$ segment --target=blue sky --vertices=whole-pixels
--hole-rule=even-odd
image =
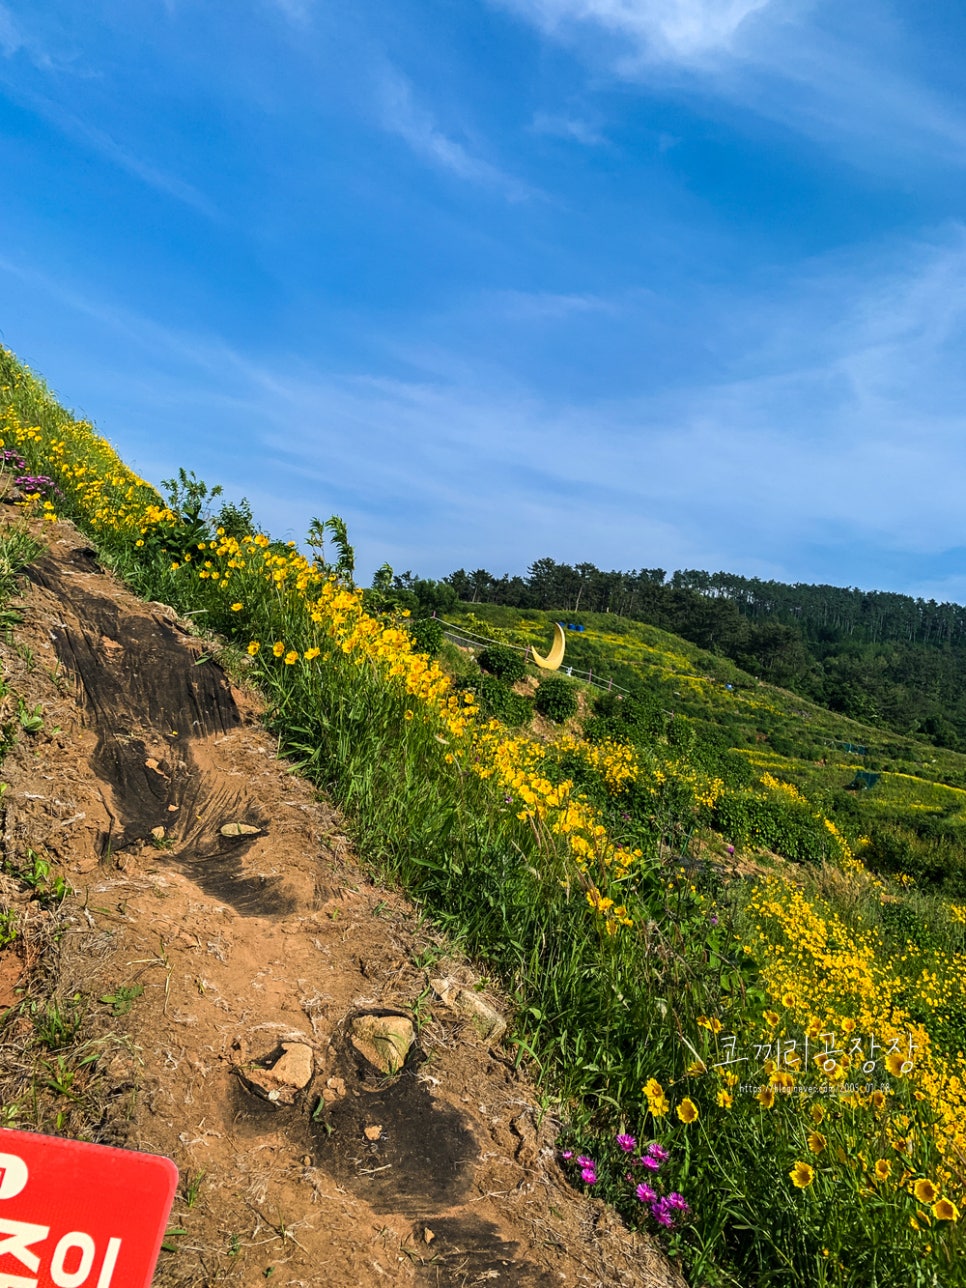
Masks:
[[[0,0],[0,335],[153,482],[184,466],[250,502],[271,533],[301,540],[313,515],[344,515],[365,576],[382,562],[436,577],[461,566],[519,573],[540,556],[611,567],[699,567],[795,581],[826,581],[966,601],[966,177],[965,10],[950,2],[775,0],[191,0]]]

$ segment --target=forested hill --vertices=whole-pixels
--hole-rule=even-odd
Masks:
[[[461,600],[552,610],[578,617],[581,612],[609,612],[643,621],[678,634],[701,647],[730,658],[747,671],[798,692],[849,716],[907,733],[925,734],[938,744],[966,751],[966,606],[894,594],[825,585],[791,584],[695,570],[667,573],[661,568],[605,572],[586,562],[573,566],[545,558],[533,563],[526,577],[495,577],[485,570],[457,571],[445,579]]]

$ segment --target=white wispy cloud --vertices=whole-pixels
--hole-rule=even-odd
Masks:
[[[285,19],[299,27],[304,27],[310,20],[316,7],[316,0],[266,0],[270,7],[281,14]]]
[[[579,315],[596,314],[616,314],[622,309],[619,301],[590,293],[558,293],[543,291],[532,292],[507,290],[490,293],[484,300],[484,304],[489,303],[500,313],[517,321],[534,322],[569,319]]]
[[[724,347],[736,311],[746,314],[741,335],[758,337],[726,354],[729,376],[609,397],[565,398],[551,385],[455,357],[446,371],[444,344],[435,345],[422,372],[407,376],[333,369],[282,353],[267,361],[208,334],[171,330],[119,307],[96,302],[96,292],[36,274],[29,284],[104,330],[94,347],[119,355],[104,387],[141,407],[142,441],[171,454],[157,469],[167,476],[180,462],[216,477],[222,473],[227,444],[245,442],[244,460],[228,448],[235,490],[250,493],[259,517],[274,531],[301,539],[313,514],[343,512],[367,571],[384,561],[437,576],[461,564],[518,572],[540,555],[607,566],[711,567],[789,579],[859,582],[858,557],[934,557],[962,545],[962,497],[966,491],[966,380],[960,357],[966,338],[966,229],[953,225],[918,241],[884,247],[858,265],[832,256],[759,292],[701,309],[704,324]],[[517,318],[529,325],[578,323],[599,301],[560,296],[561,316]],[[816,574],[814,551],[837,547],[837,564]],[[0,263],[0,269],[24,275],[23,267]],[[542,301],[521,291],[516,304]],[[893,578],[891,589],[916,589]]]
[[[597,147],[605,145],[608,141],[600,129],[583,118],[566,114],[550,113],[541,111],[534,114],[530,128],[534,133],[552,136],[575,142],[588,147]]]
[[[221,216],[214,203],[203,193],[193,185],[126,147],[105,130],[100,127],[82,119],[50,98],[23,88],[13,89],[8,87],[7,94],[51,125],[61,133],[157,191],[191,208],[208,219],[217,220]]]
[[[604,67],[616,78],[651,85],[657,75],[676,93],[710,95],[755,112],[846,154],[851,162],[864,168],[892,170],[920,164],[925,157],[961,165],[966,161],[966,115],[961,102],[941,92],[921,76],[913,63],[903,66],[901,30],[878,39],[883,7],[864,0],[844,11],[829,0],[489,0],[581,53],[597,72]]]
[[[433,166],[468,182],[500,190],[510,200],[522,200],[534,195],[533,190],[444,131],[437,122],[432,112],[417,102],[411,82],[395,68],[385,67],[379,78],[380,119],[384,128],[404,140],[415,153]]]
[[[27,31],[20,20],[15,18],[7,5],[0,3],[0,51],[6,58],[11,58],[20,53],[25,54],[37,68],[46,71],[54,69],[54,62],[49,53],[35,36]]]
[[[550,33],[564,36],[574,29],[597,27],[619,39],[626,50],[639,58],[688,62],[714,51],[731,47],[739,30],[750,16],[768,7],[774,0],[497,0]]]

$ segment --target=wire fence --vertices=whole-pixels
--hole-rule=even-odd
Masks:
[[[525,661],[530,661],[533,651],[530,645],[522,645],[500,641],[480,635],[437,617],[443,629],[444,637],[460,647],[478,650],[491,645],[499,645],[523,654]],[[613,691],[628,695],[632,692],[608,678],[594,675],[593,670],[586,670],[568,665],[560,667],[558,673],[579,680],[605,692]]]

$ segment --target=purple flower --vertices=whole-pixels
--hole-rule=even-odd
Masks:
[[[573,1150],[563,1150],[561,1156],[563,1160],[568,1161],[573,1158]]]
[[[616,1142],[622,1151],[629,1153],[633,1151],[636,1147],[636,1141],[633,1136],[625,1134],[619,1134],[616,1138]]]
[[[656,1172],[660,1169],[661,1164],[659,1159],[646,1154],[639,1159],[639,1163],[650,1170]]]
[[[665,1201],[668,1208],[674,1209],[686,1214],[690,1210],[688,1204],[680,1193],[672,1192],[667,1196]]]
[[[585,1167],[581,1172],[581,1179],[588,1185],[593,1185],[597,1183],[598,1179],[596,1172],[592,1167]]]
[[[663,1226],[670,1227],[674,1225],[674,1221],[672,1212],[677,1205],[671,1202],[670,1195],[659,1199],[651,1205],[652,1214],[657,1222]]]
[[[734,855],[735,851],[734,846],[729,844],[726,848],[728,855]]]
[[[579,1167],[593,1170],[596,1166],[595,1161],[586,1156],[582,1155],[577,1157],[576,1162]]]
[[[709,920],[712,926],[717,926],[719,923],[719,918],[715,915],[711,915]]]
[[[651,1186],[641,1183],[636,1188],[636,1196],[639,1201],[643,1203],[654,1203],[657,1198],[656,1192]]]
[[[660,1163],[666,1161],[669,1156],[667,1149],[656,1142],[652,1142],[647,1148],[647,1154],[651,1157],[655,1159]]]

